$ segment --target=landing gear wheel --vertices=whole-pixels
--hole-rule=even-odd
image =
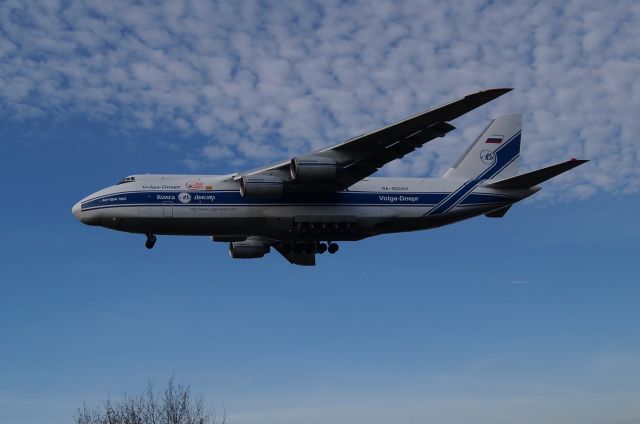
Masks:
[[[317,252],[320,254],[322,254],[326,252],[327,250],[327,245],[324,243],[318,243],[317,248]]]
[[[157,239],[155,235],[151,234],[147,234],[147,239],[145,243],[145,247],[148,249],[152,249],[153,248],[155,244]]]
[[[338,244],[331,242],[333,243],[330,243],[327,249],[330,254],[334,254],[335,253],[339,250],[339,248]]]

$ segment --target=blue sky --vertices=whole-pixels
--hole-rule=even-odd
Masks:
[[[0,246],[0,423],[69,423],[75,408],[141,390],[150,378],[161,384],[174,374],[237,423],[477,422],[628,423],[640,421],[640,354],[637,255],[640,230],[635,218],[640,207],[637,136],[640,93],[639,8],[632,2],[610,2],[604,10],[592,2],[459,4],[383,3],[372,9],[367,3],[298,3],[285,7],[267,3],[168,3],[163,6],[5,2],[0,7],[0,175],[6,187]],[[69,212],[74,201],[133,172],[233,172],[336,142],[480,88],[512,85],[516,91],[454,123],[460,130],[389,166],[385,173],[395,175],[437,175],[453,161],[495,112],[524,111],[523,169],[531,169],[576,155],[593,161],[554,182],[499,220],[481,218],[427,232],[386,236],[343,246],[338,255],[321,257],[315,269],[292,267],[275,254],[256,261],[230,260],[225,247],[203,238],[162,237],[152,252],[143,248],[144,237],[81,226]]]

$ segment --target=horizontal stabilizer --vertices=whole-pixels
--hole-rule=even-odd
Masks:
[[[570,159],[571,160],[534,171],[512,177],[489,183],[484,185],[486,187],[498,189],[524,189],[532,187],[572,169],[589,161],[587,160]]]

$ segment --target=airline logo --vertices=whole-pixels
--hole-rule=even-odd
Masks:
[[[492,165],[495,163],[496,155],[493,151],[487,150],[482,150],[480,154],[480,158],[483,163],[487,165]]]
[[[192,198],[190,194],[185,192],[183,192],[178,195],[178,199],[182,204],[190,203]]]
[[[188,181],[186,184],[187,189],[192,190],[199,190],[203,188],[203,183],[200,181],[195,180],[193,181]]]
[[[503,140],[504,136],[502,135],[493,135],[488,138],[487,138],[485,143],[492,144],[500,144]]]

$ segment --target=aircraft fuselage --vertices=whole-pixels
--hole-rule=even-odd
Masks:
[[[367,178],[342,191],[332,192],[289,191],[277,198],[243,197],[238,183],[226,176],[164,175],[135,175],[129,181],[103,189],[81,200],[73,208],[74,215],[84,223],[134,233],[172,235],[203,235],[212,236],[221,241],[241,240],[249,236],[258,236],[276,240],[290,241],[311,240],[356,240],[379,234],[427,229],[444,225],[506,207],[536,192],[535,188],[520,190],[499,190],[482,187],[482,181],[450,178]]]

